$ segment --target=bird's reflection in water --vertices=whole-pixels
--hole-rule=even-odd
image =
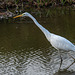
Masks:
[[[1,56],[0,63],[0,75],[6,75],[4,74],[11,75],[54,75],[55,73],[59,71],[60,62],[60,58],[57,51],[53,48],[49,47],[50,48],[44,48],[46,49],[41,48],[39,49],[31,48],[20,50],[18,52],[15,50],[16,51],[9,53],[11,52],[7,53],[1,53],[0,58]],[[73,60],[67,53],[66,55],[66,51],[64,54],[64,50],[63,52],[61,52],[63,60],[63,62],[61,68],[62,70],[72,63],[73,61]],[[66,71],[75,71],[75,64],[74,64]],[[73,54],[75,53],[71,52],[72,55],[75,55]],[[67,72],[66,72],[67,74],[66,75],[69,73]],[[64,70],[63,73],[65,72]],[[59,75],[61,74],[60,72]],[[72,75],[71,73],[70,75]]]

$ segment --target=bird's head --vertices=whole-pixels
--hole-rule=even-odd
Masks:
[[[27,12],[26,12],[22,14],[14,17],[12,18],[24,17],[25,16],[29,16],[31,15]]]

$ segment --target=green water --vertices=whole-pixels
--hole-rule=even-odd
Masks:
[[[44,35],[41,31],[33,22],[30,18],[26,17],[24,18],[20,18],[16,19],[10,18],[7,20],[4,19],[0,21],[0,75],[75,75],[75,64],[74,64],[66,71],[58,72],[59,70],[60,63],[60,59],[58,53],[58,51],[52,47],[50,43],[47,40]],[[74,45],[75,43],[75,11],[65,11],[67,12],[61,11],[62,13],[59,14],[59,12],[51,14],[50,10],[48,15],[48,13],[46,14],[43,12],[42,11],[40,15],[39,12],[33,12],[35,11],[31,12],[30,12],[37,20],[41,25],[47,29],[52,33],[57,34],[66,38],[72,42]],[[73,62],[73,60],[65,51],[61,51],[62,57],[63,57],[63,61],[61,69],[63,70],[64,69]],[[75,58],[75,52],[71,52],[71,53]]]

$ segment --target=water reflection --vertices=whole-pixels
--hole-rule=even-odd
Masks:
[[[35,50],[37,49],[31,48],[26,49],[22,50],[17,51],[19,52],[15,51],[10,53],[11,52],[6,53],[2,54],[4,53],[0,53],[0,75],[52,75],[56,73],[57,72],[58,72],[60,64],[60,59],[58,55],[58,52],[49,47],[50,48],[44,49],[40,49],[42,48]],[[70,58],[70,56],[63,52],[61,52],[62,54],[63,59],[63,63],[61,68],[63,69],[67,67],[67,66],[73,62],[73,60],[74,59]],[[67,70],[72,71],[72,70],[75,71],[75,64],[74,64]],[[45,52],[41,50],[45,50],[47,52]],[[75,54],[73,53],[72,53],[73,55]]]
[[[66,71],[59,72],[60,60],[58,53],[58,51],[54,49],[46,39],[43,33],[35,25],[31,19],[27,18],[20,18],[22,19],[17,19],[12,22],[6,22],[6,20],[0,22],[0,75],[54,75],[52,74],[57,75],[75,75],[75,64],[74,64]],[[74,43],[75,41],[75,35],[74,37],[75,31],[75,27],[74,29],[75,23],[75,19],[74,14],[70,15],[60,15],[60,19],[58,15],[54,15],[56,16],[45,18],[47,17],[36,17],[34,13],[33,14],[41,25],[42,25],[51,32],[63,36],[68,39],[72,42]],[[63,60],[62,67],[61,65],[61,70],[63,70],[64,69],[74,61],[65,51],[61,51],[62,56]],[[75,52],[71,52],[73,51],[70,52],[73,57],[75,57]],[[71,72],[68,72],[69,71]]]

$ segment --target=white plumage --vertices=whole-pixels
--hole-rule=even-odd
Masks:
[[[41,25],[37,22],[37,21],[32,15],[27,12],[26,12],[21,15],[17,15],[19,16],[13,17],[15,18],[19,17],[24,16],[30,17],[34,22],[40,29],[44,34],[47,39],[51,44],[53,47],[59,51],[60,50],[70,50],[75,51],[75,45],[73,45],[70,41],[65,38],[55,34],[51,33]],[[73,58],[72,55],[71,57]],[[62,64],[62,59],[61,62]],[[61,68],[61,63],[60,66]],[[61,56],[60,57],[61,59]],[[75,59],[74,58],[74,60],[75,60]]]
[[[32,15],[27,12],[26,12],[21,15],[23,16],[27,16],[31,18],[34,22],[41,30],[45,35],[47,39],[55,49],[60,50],[60,49],[63,50],[71,50],[75,51],[75,45],[73,45],[70,41],[65,38],[58,35],[56,35],[52,33],[51,33],[37,22],[37,21]]]
[[[75,46],[68,40],[63,37],[59,36],[60,35],[51,34],[50,42],[54,48],[61,50],[71,50],[75,51]]]

